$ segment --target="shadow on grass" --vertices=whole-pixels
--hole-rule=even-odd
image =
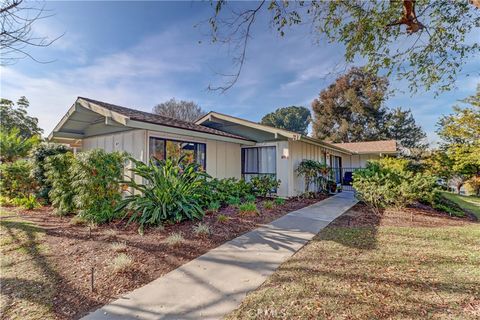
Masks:
[[[81,294],[68,285],[63,277],[51,265],[43,252],[41,245],[37,235],[46,231],[28,222],[7,220],[1,219],[0,225],[6,232],[6,236],[11,239],[10,245],[13,245],[24,254],[28,256],[33,266],[39,274],[39,279],[45,279],[40,281],[22,279],[15,277],[4,277],[4,274],[0,279],[1,287],[4,298],[3,308],[0,313],[4,314],[11,308],[14,301],[19,299],[46,306],[61,318],[70,317],[74,314],[74,310],[62,309],[56,307],[67,305],[69,300],[78,299],[91,302],[90,298]],[[68,290],[62,290],[62,295],[55,295],[56,288],[60,285],[70,289]],[[12,262],[11,269],[16,267]]]

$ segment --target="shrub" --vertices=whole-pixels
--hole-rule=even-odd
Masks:
[[[208,225],[203,223],[198,223],[197,225],[193,227],[193,229],[194,233],[198,236],[206,236],[210,234],[210,229]]]
[[[263,207],[266,209],[272,209],[274,206],[274,202],[270,200],[265,201],[263,203]]]
[[[8,132],[0,129],[0,151],[1,149],[0,158],[0,162],[13,162],[21,158],[25,158],[33,147],[40,142],[40,136],[32,136],[28,138],[22,137],[18,128],[14,127],[13,129]]]
[[[236,206],[240,205],[240,201],[241,202],[239,197],[234,196],[230,196],[227,200],[227,204],[232,206]]]
[[[250,195],[252,194],[245,196],[245,201],[248,202],[255,202],[256,198],[255,195]]]
[[[431,203],[434,209],[448,213],[450,216],[463,217],[466,215],[463,209],[457,205],[457,204],[442,196],[440,192],[436,192]]]
[[[280,206],[285,204],[285,199],[277,197],[277,198],[274,199],[275,205],[279,205]]]
[[[27,197],[17,198],[14,199],[14,202],[16,206],[20,206],[25,209],[28,210],[32,210],[41,207],[41,205],[37,200],[35,196],[36,195],[31,194]]]
[[[14,162],[8,162],[0,164],[0,193],[4,196],[11,198],[20,197],[26,197],[35,190],[35,184],[33,180],[30,175],[30,171],[31,167],[29,162],[26,160],[18,160]]]
[[[116,252],[126,252],[128,247],[126,243],[124,242],[116,242],[111,244],[111,249]]]
[[[117,211],[121,211],[125,209],[132,211],[132,215],[129,222],[135,220],[139,222],[141,226],[148,225],[158,225],[165,221],[169,221],[178,222],[186,219],[191,220],[201,218],[205,215],[201,205],[205,190],[204,185],[208,175],[200,170],[198,164],[192,163],[185,165],[182,164],[183,156],[179,160],[172,159],[162,160],[152,159],[148,165],[140,161],[131,159],[135,166],[131,171],[137,176],[142,177],[146,184],[137,183],[133,178],[126,182],[127,185],[139,192],[125,197],[118,206]]]
[[[218,210],[219,210],[221,206],[219,201],[212,201],[208,206],[208,211],[213,212],[218,212]]]
[[[239,208],[240,213],[245,214],[257,214],[258,212],[258,210],[256,204],[252,202],[247,202],[240,205]]]
[[[262,176],[258,177],[253,177],[251,180],[255,194],[262,197],[266,197],[269,194],[273,192],[278,188],[280,184],[280,180],[276,180],[276,179],[270,176]]]
[[[72,173],[72,166],[75,160],[74,155],[70,152],[68,153],[59,154],[48,157],[43,165],[43,174],[47,180],[44,184],[44,186],[48,185],[49,191],[49,197],[53,207],[54,207],[57,214],[64,215],[75,212],[76,208],[74,200],[76,193],[73,184],[76,178]]]
[[[51,182],[47,178],[46,173],[46,169],[47,159],[52,156],[69,152],[69,148],[64,145],[52,143],[41,143],[34,148],[31,153],[32,163],[32,176],[36,181],[39,187],[38,196],[49,201],[49,192],[51,189]]]
[[[99,149],[95,149],[90,151],[79,153],[74,161],[71,169],[71,173],[73,177],[72,185],[75,191],[74,201],[80,215],[93,222],[100,223],[108,222],[117,217],[118,213],[115,209],[121,200],[120,182],[123,176],[125,154],[117,152],[109,153]]]
[[[12,206],[14,205],[12,199],[8,198],[9,197],[1,196],[0,194],[0,206],[7,207]]]
[[[390,207],[404,207],[416,201],[422,201],[431,202],[434,195],[435,187],[435,178],[420,173],[415,174],[407,169],[407,163],[402,159],[389,158],[384,168],[381,161],[372,161],[368,163],[366,168],[359,170],[354,173],[354,181],[353,186],[357,192],[357,197],[371,207],[377,214],[381,208]]]
[[[114,272],[117,273],[124,272],[129,270],[133,264],[133,259],[125,253],[122,253],[118,255],[111,261],[111,266]]]
[[[230,217],[226,215],[222,214],[221,214],[217,216],[217,222],[224,223],[229,221],[230,219]]]
[[[184,242],[185,239],[184,238],[182,234],[183,233],[177,232],[179,233],[175,232],[171,234],[165,239],[165,241],[166,243],[171,246],[176,246]]]
[[[466,181],[465,185],[467,192],[471,195],[480,196],[480,176],[474,176],[472,177]]]
[[[243,180],[238,180],[234,178],[228,178],[224,179],[211,179],[205,186],[205,201],[207,201],[207,204],[213,201],[217,201],[221,204],[225,204],[228,203],[228,199],[233,197],[238,198],[242,198],[250,194],[252,194],[253,188],[252,184]]]

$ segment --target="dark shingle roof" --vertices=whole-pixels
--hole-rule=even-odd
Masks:
[[[160,115],[142,111],[124,107],[83,97],[77,97],[80,99],[93,103],[109,110],[126,116],[133,120],[161,125],[200,132],[221,136],[250,141],[250,140],[244,137],[222,131],[193,123]]]

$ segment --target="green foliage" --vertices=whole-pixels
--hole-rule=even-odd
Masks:
[[[276,111],[269,113],[262,118],[261,122],[262,124],[299,133],[303,135],[307,135],[308,126],[311,120],[311,114],[309,108],[294,106],[279,108]]]
[[[329,175],[330,170],[326,164],[313,160],[303,159],[295,170],[297,174],[304,177],[305,181],[305,190],[308,191],[310,190],[311,183],[316,182],[320,182],[320,190],[326,190],[326,185],[324,184],[328,181],[327,179],[328,173]]]
[[[28,196],[32,192],[35,190],[35,183],[30,174],[31,167],[30,163],[26,160],[19,160],[9,163],[0,163],[0,193],[4,196],[11,198]]]
[[[78,153],[75,160],[72,164],[71,173],[74,178],[72,185],[75,192],[74,200],[76,208],[78,208],[79,214],[88,220],[97,223],[101,223],[108,222],[114,219],[118,214],[115,209],[121,199],[121,193],[119,184],[123,177],[125,154],[117,152],[109,153],[99,149],[95,149],[90,151]]]
[[[198,164],[192,163],[186,165],[182,165],[183,157],[179,159],[169,159],[165,160],[151,159],[149,164],[130,158],[134,165],[134,168],[130,169],[134,175],[142,178],[145,184],[139,183],[132,179],[125,183],[139,193],[129,195],[123,199],[117,209],[117,212],[126,209],[132,213],[129,221],[138,221],[142,227],[145,225],[158,225],[165,221],[179,222],[186,219],[190,220],[202,218],[204,213],[202,209],[202,197],[204,196],[206,180],[209,176],[200,170]]]
[[[231,218],[226,215],[222,214],[221,214],[217,216],[217,222],[224,223],[229,221],[230,219]]]
[[[49,185],[49,197],[52,203],[52,205],[56,210],[56,214],[63,215],[76,212],[76,207],[74,199],[76,194],[76,190],[73,185],[76,178],[73,173],[72,167],[75,161],[74,155],[70,152],[48,156],[42,161],[41,176],[45,176],[44,186]],[[37,178],[41,175],[39,174]]]
[[[16,160],[21,158],[25,158],[33,147],[40,142],[40,136],[32,136],[27,138],[20,135],[20,130],[15,127],[8,131],[4,130],[0,130],[0,162],[12,162]]]
[[[466,214],[465,214],[464,210],[455,203],[452,201],[444,197],[440,192],[436,192],[433,197],[430,203],[434,209],[448,213],[450,216],[461,217],[465,217]]]
[[[410,110],[403,110],[399,107],[387,112],[385,117],[383,126],[384,136],[378,138],[392,139],[397,141],[404,148],[408,150],[408,157],[414,157],[425,150],[428,145],[425,141],[426,135],[421,126],[416,123]]]
[[[222,43],[226,42],[239,49],[236,58],[243,62],[246,39],[252,37],[252,26],[259,15],[270,16],[270,22],[282,37],[296,31],[302,33],[304,29],[293,26],[307,25],[312,32],[312,40],[321,40],[319,44],[336,43],[344,48],[344,60],[348,64],[361,60],[366,61],[368,70],[375,73],[381,71],[407,81],[412,92],[422,88],[428,89],[435,87],[439,92],[455,88],[457,76],[464,65],[479,54],[480,46],[475,37],[480,20],[477,8],[468,1],[414,1],[416,15],[415,19],[405,15],[408,11],[404,7],[410,1],[334,1],[326,0],[293,2],[285,1],[253,2],[240,8],[225,8],[226,0],[221,0],[216,3],[215,9],[209,21],[212,32],[212,41]],[[399,23],[403,20],[409,19],[408,23]]]
[[[218,201],[221,205],[228,204],[228,199],[232,197],[237,198],[243,198],[253,193],[253,188],[252,184],[247,182],[243,180],[238,180],[234,178],[227,178],[225,179],[212,179],[208,181],[205,185],[205,193],[204,200],[207,204],[213,201]]]
[[[277,198],[274,199],[274,201],[275,205],[280,206],[284,205],[285,203],[285,199],[277,197]]]
[[[278,188],[281,182],[280,180],[276,180],[274,177],[267,175],[263,175],[265,176],[259,176],[253,177],[250,181],[253,187],[253,191],[256,195],[261,197],[265,197],[273,192]]]
[[[21,138],[26,139],[30,138],[34,136],[39,136],[43,133],[42,129],[38,127],[38,119],[34,117],[28,116],[27,109],[29,106],[29,102],[25,97],[21,97],[17,103],[17,108],[11,100],[1,98],[0,103],[0,120],[1,118],[0,129],[1,132],[12,132],[15,127],[18,131]]]
[[[416,174],[406,169],[407,165],[403,159],[390,158],[377,161],[370,161],[365,169],[358,170],[354,174],[354,179],[353,186],[357,192],[357,197],[368,205],[378,213],[381,208],[392,207],[404,207],[409,205],[416,201],[425,201],[431,203],[435,192],[435,180],[433,177],[419,173]]]
[[[213,212],[218,212],[218,210],[219,210],[221,206],[219,201],[214,201],[210,202],[207,208],[208,211]]]
[[[36,195],[31,194],[30,195],[22,197],[14,198],[12,201],[15,206],[21,207],[27,210],[32,210],[41,207],[41,205],[37,200],[35,196]]]
[[[246,202],[255,202],[256,198],[255,195],[250,194],[246,196],[244,197],[246,198],[244,198]]]
[[[239,207],[239,212],[243,214],[258,214],[258,210],[256,204],[252,202],[248,202],[241,204]]]
[[[331,85],[320,93],[319,98],[314,100],[312,104],[312,108],[314,113],[313,130],[314,136],[320,139],[335,142],[351,142],[360,141],[377,140],[382,131],[383,125],[383,120],[387,112],[384,103],[387,94],[388,84],[388,80],[384,77],[380,77],[373,73],[367,71],[363,68],[352,68],[348,73],[336,79],[335,83]]]
[[[233,206],[238,206],[240,203],[241,202],[239,197],[233,196],[229,196],[226,202],[228,205]]]
[[[0,196],[0,206],[7,207],[13,206],[14,205],[13,200],[8,197],[1,195]]]
[[[270,200],[265,201],[263,203],[263,207],[266,209],[273,209],[274,205],[274,202]]]
[[[465,184],[467,192],[472,195],[480,196],[480,176],[473,176],[475,177],[471,177]]]
[[[39,191],[38,193],[39,197],[43,198],[49,201],[48,194],[51,188],[51,184],[47,180],[46,173],[46,168],[45,168],[48,157],[69,152],[69,148],[64,145],[52,143],[41,143],[34,148],[31,153],[32,163],[32,174],[36,181],[39,187]]]

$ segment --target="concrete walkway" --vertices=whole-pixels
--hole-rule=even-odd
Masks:
[[[351,192],[344,192],[312,205],[290,213],[270,223],[232,240],[191,261],[148,284],[129,293],[83,318],[91,320],[108,319],[218,319],[236,308],[248,293],[261,285],[277,268],[280,264],[290,257],[332,221],[350,208],[357,202]]]

